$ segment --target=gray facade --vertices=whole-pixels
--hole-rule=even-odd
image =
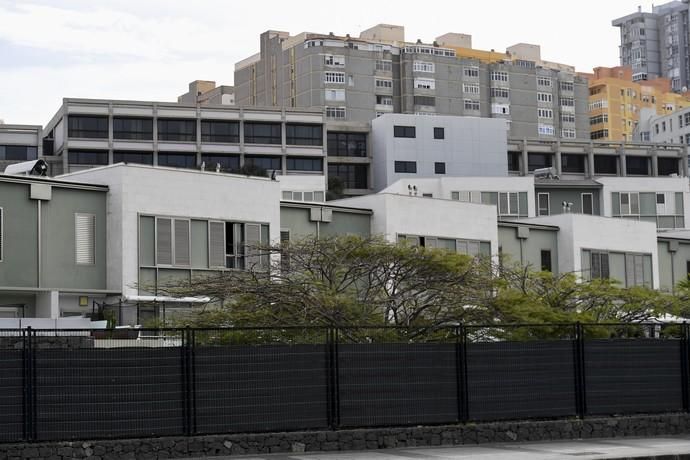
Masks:
[[[372,211],[368,209],[363,209],[327,206],[318,206],[281,202],[281,239],[292,241],[311,236],[320,236],[327,237],[339,235],[354,235],[366,238],[371,236],[371,221]],[[330,222],[317,221],[310,216],[313,208],[328,208],[332,214]]]
[[[690,242],[689,235],[677,236],[670,234],[667,236],[661,234],[658,240],[659,274],[661,289],[672,291],[680,281],[687,280],[690,276]]]
[[[518,263],[523,266],[528,266],[537,271],[544,270],[558,274],[558,245],[557,236],[559,229],[555,226],[530,224],[524,223],[500,221],[498,225],[498,233],[500,261],[505,264]]]

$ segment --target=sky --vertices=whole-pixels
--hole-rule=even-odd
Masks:
[[[590,71],[595,66],[618,66],[619,30],[611,26],[612,19],[632,13],[641,5],[644,11],[651,11],[651,3],[627,0],[548,0],[438,1],[429,3],[349,0],[345,2],[320,2],[297,0],[190,0],[0,0],[0,120],[14,124],[46,124],[58,109],[63,97],[171,101],[187,91],[188,83],[197,79],[232,85],[235,63],[259,51],[259,34],[269,29],[286,31],[295,34],[305,31],[357,36],[360,31],[380,23],[404,25],[406,41],[433,42],[434,38],[447,32],[458,32],[472,35],[473,48],[500,51],[518,42],[540,44],[542,59],[574,65],[578,71]]]

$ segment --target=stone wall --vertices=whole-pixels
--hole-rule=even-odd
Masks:
[[[292,452],[356,450],[487,443],[623,437],[630,436],[664,436],[690,433],[690,414],[676,414],[648,415],[541,421],[520,421],[424,427],[412,427],[257,434],[244,434],[119,440],[17,444],[0,444],[0,458],[11,460],[37,459],[64,460],[79,458],[94,460],[139,459],[155,459]]]
[[[71,349],[94,348],[94,340],[92,336],[76,335],[65,335],[59,336],[43,335],[39,335],[32,338],[32,344],[34,348],[39,349],[69,348]],[[24,340],[20,334],[18,335],[12,335],[0,336],[0,349],[10,349],[21,350],[24,346]]]

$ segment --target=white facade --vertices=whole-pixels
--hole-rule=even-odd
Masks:
[[[279,241],[280,215],[280,184],[269,179],[190,170],[134,165],[117,164],[68,174],[62,177],[81,182],[104,184],[109,186],[107,205],[108,209],[107,280],[109,290],[121,291],[123,296],[136,295],[139,269],[138,238],[139,214],[176,217],[252,222],[269,224],[270,241]]]
[[[507,176],[507,126],[505,120],[488,118],[449,116],[423,116],[399,114],[386,114],[372,120],[373,168],[373,190],[380,191],[397,180],[404,178],[451,176]],[[416,173],[396,172],[395,162],[414,162]],[[414,137],[396,137],[396,126],[414,128]],[[437,173],[437,163],[443,164],[444,173]],[[410,129],[406,135],[412,134]]]
[[[653,288],[659,288],[659,275],[656,224],[626,219],[618,219],[580,214],[568,213],[530,219],[530,223],[558,226],[558,263],[559,273],[566,273],[571,272],[581,275],[583,270],[583,250],[635,254],[651,254],[652,274],[651,284]]]
[[[282,175],[275,177],[279,183],[282,196],[282,200],[289,201],[320,202],[325,202],[326,186],[325,176],[321,175]]]
[[[655,143],[686,144],[690,144],[690,108],[683,108],[666,115],[656,115],[650,108],[640,114],[641,122],[640,129],[642,140],[648,140]]]

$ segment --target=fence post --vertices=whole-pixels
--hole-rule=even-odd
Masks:
[[[30,440],[29,434],[30,432],[30,401],[31,397],[29,371],[29,349],[27,329],[22,329],[21,333],[22,335],[22,440]]]
[[[193,434],[197,434],[197,421],[196,386],[196,359],[195,352],[196,338],[195,329],[190,329],[190,342],[189,340],[190,347],[190,372],[191,384],[190,388],[191,404],[191,423],[192,421],[191,429]]]
[[[457,390],[457,406],[459,421],[465,424],[469,419],[468,386],[467,380],[468,378],[467,371],[467,328],[462,324],[455,327],[456,343],[456,368]]]
[[[191,336],[189,326],[181,331],[181,359],[183,383],[183,425],[184,435],[189,436],[193,435],[192,424],[192,413],[191,409],[192,405],[191,401],[192,397],[191,393],[191,389],[190,342]]]
[[[690,409],[690,398],[688,385],[689,385],[689,369],[688,336],[688,326],[687,322],[683,322],[681,326],[681,337],[680,344],[681,348],[680,352],[681,362],[681,385],[683,410],[687,413]]]
[[[587,412],[586,401],[585,359],[584,354],[584,336],[582,324],[578,321],[574,326],[573,355],[575,399],[576,409],[576,414],[578,418],[584,418]]]
[[[338,368],[338,352],[337,347],[338,337],[337,328],[327,328],[327,335],[327,416],[329,429],[334,430],[338,428],[340,423],[339,408]]]

